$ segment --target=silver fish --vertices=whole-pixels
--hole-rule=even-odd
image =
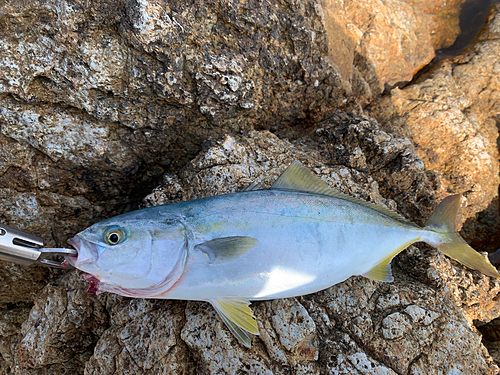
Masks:
[[[420,241],[439,248],[442,252],[465,265],[493,277],[500,277],[498,271],[464,241],[455,230],[455,217],[460,206],[460,195],[444,198],[423,229],[390,210],[350,197],[331,188],[296,161],[278,179],[269,190],[256,190],[254,185],[242,192],[147,208],[115,217],[96,224],[78,234],[69,241],[78,251],[78,257],[67,257],[68,262],[85,272],[84,276],[90,283],[87,291],[93,293],[110,292],[130,297],[193,300],[210,302],[228,327],[243,345],[251,347],[251,335],[259,334],[256,320],[249,306],[250,301],[292,297],[316,292],[343,281],[354,275],[361,275],[380,281],[393,281],[390,260],[411,244]]]

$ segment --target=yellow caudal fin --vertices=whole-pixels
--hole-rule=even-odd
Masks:
[[[441,202],[433,214],[429,219],[424,229],[433,231],[442,234],[443,242],[438,247],[443,253],[470,268],[475,269],[489,276],[500,278],[500,273],[488,261],[465,242],[462,238],[455,230],[455,222],[457,214],[461,204],[461,195],[454,195],[446,198]]]

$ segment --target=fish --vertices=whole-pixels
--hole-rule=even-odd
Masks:
[[[492,277],[500,277],[497,270],[465,242],[455,230],[455,218],[461,204],[461,195],[449,196],[441,202],[423,228],[392,211],[344,194],[332,188],[299,162],[293,162],[268,190],[255,183],[239,192],[145,208],[102,221],[79,233],[68,241],[78,252],[77,257],[67,256],[66,261],[83,272],[82,276],[89,282],[87,291],[92,294],[108,292],[128,297],[206,301],[213,306],[224,323],[242,345],[250,348],[253,335],[259,335],[258,323],[250,307],[251,301],[294,297],[313,293],[328,288],[353,276],[360,275],[379,281],[389,282],[394,280],[390,263],[396,255],[415,242],[425,242],[466,266]]]

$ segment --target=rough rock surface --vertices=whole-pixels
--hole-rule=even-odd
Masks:
[[[320,0],[324,13],[325,27],[328,32],[329,59],[336,67],[360,103],[366,105],[387,87],[411,80],[416,72],[431,62],[435,55],[434,50],[451,46],[460,32],[459,17],[461,5],[465,0],[442,1],[396,0],[376,0],[360,1]]]
[[[23,323],[19,335],[15,340],[11,339],[11,345],[2,351],[4,359],[11,366],[12,374],[67,374],[80,372],[91,355],[96,339],[101,336],[108,324],[108,315],[105,305],[106,297],[92,297],[85,291],[85,283],[75,271],[67,274],[56,282],[46,286],[34,300],[34,305],[30,312],[28,317]],[[2,327],[5,334],[9,327]]]
[[[354,107],[370,103],[373,88],[377,94],[386,85],[410,79],[413,73],[433,57],[429,35],[445,29],[432,26],[429,19],[455,19],[458,2],[434,2],[372,1],[360,8],[359,2],[316,2],[312,0],[289,1],[235,2],[198,0],[188,4],[168,0],[128,1],[103,0],[88,2],[76,0],[39,2],[9,1],[0,7],[0,221],[38,233],[51,245],[63,245],[69,236],[100,219],[120,213],[137,202],[165,172],[178,170],[199,151],[204,140],[228,132],[237,133],[255,128],[285,131],[298,122],[307,125],[329,117],[331,110],[343,105]],[[51,279],[48,270],[30,270],[25,276],[21,268],[4,269],[0,264],[0,276],[7,281],[19,274],[30,282],[8,293],[0,292],[0,304],[32,299],[25,290],[33,285],[32,279]],[[357,95],[346,102],[346,91]]]
[[[400,127],[411,140],[428,169],[436,170],[441,174],[442,196],[455,192],[464,194],[468,203],[465,216],[470,217],[490,206],[485,219],[478,220],[478,227],[475,231],[490,247],[489,251],[498,249],[498,236],[492,241],[485,240],[494,232],[490,227],[494,226],[499,230],[498,206],[499,158],[497,141],[498,135],[498,113],[500,113],[500,69],[497,62],[500,51],[500,7],[497,3],[491,10],[486,28],[480,34],[475,45],[460,56],[452,60],[445,60],[429,74],[420,78],[416,83],[403,89],[396,88],[375,107],[374,114],[382,123],[386,123],[393,128]]]
[[[13,354],[15,364],[14,373],[22,373],[28,369],[34,373],[75,372],[90,374],[117,374],[127,370],[137,373],[235,373],[239,371],[270,374],[298,373],[425,374],[431,367],[437,373],[446,373],[450,370],[463,373],[497,374],[498,369],[481,343],[481,337],[470,321],[493,319],[500,311],[492,309],[488,318],[477,312],[480,304],[485,310],[500,293],[500,282],[452,263],[435,249],[412,247],[394,261],[395,283],[378,283],[358,276],[317,294],[297,298],[253,303],[252,307],[258,319],[260,336],[254,338],[251,350],[240,346],[209,304],[200,302],[152,301],[124,298],[106,294],[95,297],[85,295],[83,282],[78,280],[76,270],[66,276],[58,287],[48,286],[41,294],[22,330]],[[325,162],[321,154],[332,155],[342,144],[357,147],[340,136],[326,145],[321,140],[325,133],[324,123],[305,150],[303,140],[294,144],[279,139],[269,132],[253,132],[247,137],[226,136],[206,144],[203,151],[178,174],[167,174],[162,185],[146,198],[145,205],[165,203],[239,190],[255,179],[268,187],[291,161],[299,159],[330,184],[348,193],[397,209],[400,204],[380,196],[378,184],[369,167],[363,172],[349,166]],[[381,131],[373,120],[338,113],[332,121],[344,121],[347,135],[363,129],[363,137],[374,142],[367,150],[380,150],[379,157],[364,152],[361,146],[357,156],[358,160],[370,160],[373,166],[391,165],[393,173],[406,169],[423,171],[422,163],[410,146],[403,152],[405,140]],[[70,361],[58,353],[61,343],[69,341],[77,359]],[[417,202],[431,200],[432,186],[427,186],[426,200],[415,200],[402,205],[411,218],[409,206],[419,207]],[[409,174],[405,177],[429,185],[425,173]],[[47,363],[46,358],[60,358],[56,363]],[[71,309],[64,304],[71,300],[75,306]],[[82,359],[90,356],[93,347],[93,354],[84,365]],[[50,332],[45,336],[38,332]]]
[[[204,140],[227,131],[237,132],[258,126],[262,128],[284,127],[301,119],[322,119],[327,111],[340,105],[344,97],[339,75],[327,60],[327,34],[323,26],[320,7],[313,1],[247,3],[203,0],[180,4],[176,1],[57,1],[42,2],[9,1],[0,5],[0,222],[38,233],[51,245],[63,245],[68,237],[100,219],[120,213],[129,203],[135,205],[156,184],[165,170],[180,168],[199,151]],[[28,285],[9,292],[0,291],[0,304],[31,299],[33,294],[24,292],[29,287],[36,291],[39,284],[30,279],[48,278],[48,273],[39,269],[27,271],[12,268],[0,271],[7,281],[16,273],[22,274]]]
[[[329,42],[330,60],[337,65],[339,70],[352,84],[354,93],[365,97],[366,102],[370,100],[373,94],[377,95],[384,90],[385,85],[392,86],[399,82],[411,80],[414,73],[431,61],[434,56],[434,50],[431,43],[431,35],[429,28],[429,17],[411,5],[403,1],[350,1],[322,0],[322,4],[325,10],[325,25],[331,36]]]
[[[351,195],[389,207],[422,225],[443,194],[465,186],[468,205],[459,221],[467,238],[484,250],[496,244],[487,240],[499,219],[494,191],[498,186],[495,116],[498,112],[498,47],[498,6],[493,9],[487,27],[472,49],[457,59],[445,63],[413,85],[394,91],[375,109],[382,126],[368,118],[334,111],[352,90],[347,106],[368,105],[373,94],[406,79],[429,58],[429,30],[438,30],[455,2],[383,1],[359,9],[359,3],[315,1],[241,2],[195,1],[188,4],[160,0],[83,2],[78,1],[10,2],[0,5],[0,221],[40,233],[49,244],[63,244],[67,237],[100,219],[128,209],[164,174],[164,183],[145,199],[146,206],[238,190],[256,179],[268,187],[290,162],[298,158],[331,185]],[[261,373],[417,374],[428,373],[498,373],[473,324],[480,325],[493,353],[500,358],[497,321],[483,325],[499,315],[499,283],[455,264],[433,248],[412,246],[393,261],[396,281],[390,285],[356,277],[316,295],[253,304],[261,333],[250,350],[240,347],[208,304],[193,302],[131,300],[112,295],[88,296],[76,270],[66,275],[46,269],[0,265],[0,372],[20,374],[117,374],[126,372],[151,374],[230,373],[238,372]],[[433,115],[437,129],[442,119],[458,139],[431,154],[414,137]],[[414,121],[414,132],[402,137],[398,127]],[[267,129],[296,140],[282,141],[269,132],[249,132],[253,129]],[[466,152],[471,159],[460,165],[454,151]],[[444,138],[429,130],[427,143]],[[379,45],[383,34],[396,45]],[[391,51],[392,73],[383,49]],[[226,132],[243,135],[218,137]]]

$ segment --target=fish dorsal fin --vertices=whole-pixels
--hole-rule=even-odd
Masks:
[[[292,190],[312,193],[324,195],[330,195],[334,190],[318,177],[313,174],[309,169],[305,167],[298,161],[294,161],[278,178],[273,184],[270,189]]]
[[[257,245],[259,241],[255,238],[247,236],[231,236],[229,237],[224,237],[218,238],[196,245],[194,248],[201,251],[206,254],[209,258],[210,263],[227,261],[235,259],[241,256],[249,250]]]
[[[259,183],[255,181],[253,181],[247,186],[239,191],[240,192],[254,191],[259,190],[263,190],[263,186]]]
[[[285,190],[291,190],[316,194],[324,195],[352,202],[371,209],[400,222],[415,227],[420,227],[398,214],[390,210],[368,202],[352,197],[332,188],[318,177],[313,174],[309,169],[305,167],[298,161],[294,161],[273,184],[270,189]]]
[[[255,317],[249,306],[250,304],[249,300],[238,298],[214,298],[209,300],[221,318],[229,329],[231,331],[241,344],[248,348],[251,348],[251,335],[260,335]]]

